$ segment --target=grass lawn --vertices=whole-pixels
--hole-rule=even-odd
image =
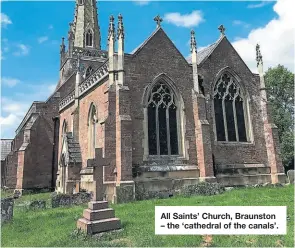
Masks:
[[[73,247],[100,246],[115,246],[119,247],[126,246],[133,246],[140,247],[144,246],[155,247],[164,246],[168,247],[185,246],[195,247],[202,246],[227,247],[294,247],[294,189],[293,185],[280,188],[246,188],[233,190],[220,195],[210,196],[197,196],[188,198],[180,197],[143,201],[138,201],[133,203],[113,205],[112,207],[116,210],[116,216],[121,219],[123,230],[111,233],[106,233],[97,237],[91,237],[80,234],[75,231],[76,223],[77,219],[82,217],[82,213],[86,205],[66,208],[59,208],[24,212],[17,208],[15,209],[13,222],[2,225],[2,236],[1,245],[5,247],[17,246],[18,247],[24,246],[29,247],[40,246],[44,247],[63,246]],[[287,223],[287,235],[268,236],[258,235],[215,235],[211,236],[189,235],[156,236],[154,233],[154,207],[162,205],[179,206],[287,206],[287,215],[291,218]],[[15,204],[21,203],[21,200],[38,199],[48,199],[49,193],[31,196],[24,196]]]

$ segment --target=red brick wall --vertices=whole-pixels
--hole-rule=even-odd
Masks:
[[[97,113],[98,123],[96,123],[96,148],[104,148],[104,135],[103,126],[99,123],[106,118],[108,114],[107,112],[108,104],[108,96],[109,95],[105,94],[107,83],[105,83],[92,90],[80,100],[79,107],[79,140],[81,149],[82,157],[82,162],[83,160],[82,166],[85,167],[87,159],[89,159],[88,138],[89,133],[88,130],[89,129],[88,124],[88,116],[90,107],[92,103],[95,105]]]

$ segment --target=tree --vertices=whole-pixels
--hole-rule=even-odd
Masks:
[[[281,152],[283,163],[286,169],[291,169],[290,166],[294,168],[294,164],[290,163],[294,157],[294,134],[293,136],[294,124],[293,120],[294,118],[294,74],[282,65],[278,65],[277,67],[268,69],[265,75],[266,88],[268,96],[268,100],[271,104],[272,114],[273,121],[278,128],[279,140],[280,140]]]

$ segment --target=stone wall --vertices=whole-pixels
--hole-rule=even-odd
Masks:
[[[22,129],[14,138],[12,142],[12,149],[11,151],[6,158],[4,163],[5,163],[6,178],[5,185],[7,187],[13,189],[16,187],[17,175],[18,155],[18,150],[21,146],[23,142],[24,133]]]
[[[139,165],[143,165],[145,137],[144,136],[144,112],[142,102],[144,93],[146,89],[154,80],[158,76],[164,73],[167,78],[171,79],[175,85],[176,89],[183,100],[183,106],[179,107],[184,109],[184,118],[181,124],[183,131],[182,133],[184,142],[182,151],[185,156],[181,162],[185,164],[197,165],[197,154],[196,150],[194,116],[193,109],[192,98],[193,80],[191,67],[187,62],[164,32],[163,30],[159,30],[145,45],[142,49],[137,52],[134,56],[125,56],[125,83],[130,89],[131,108],[132,128],[133,166]],[[152,162],[157,165],[157,160]]]
[[[260,87],[259,80],[248,68],[226,38],[221,41],[219,45],[205,62],[200,65],[199,73],[204,79],[203,85],[204,87],[205,95],[210,95],[210,99],[207,106],[207,113],[211,131],[212,148],[216,164],[232,164],[255,163],[267,164],[267,160],[262,119],[260,115]],[[213,121],[213,96],[212,98],[214,83],[218,72],[227,66],[240,77],[242,86],[246,89],[250,98],[249,106],[250,108],[250,116],[254,141],[252,142],[242,144],[237,142],[223,143],[215,141]]]
[[[92,198],[92,194],[91,193],[81,192],[80,193],[74,194],[57,194],[52,196],[52,208],[54,208],[62,206],[78,205],[84,203],[90,202]]]

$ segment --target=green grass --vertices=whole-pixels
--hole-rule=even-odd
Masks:
[[[168,247],[185,246],[195,247],[204,246],[204,237],[197,235],[171,235],[154,235],[154,207],[162,205],[181,206],[287,206],[288,215],[290,219],[287,223],[287,235],[266,236],[260,235],[213,235],[207,244],[216,247],[294,247],[294,188],[290,185],[282,188],[258,188],[236,189],[220,195],[212,196],[199,196],[187,198],[179,197],[136,202],[132,203],[115,205],[111,206],[116,210],[116,216],[121,219],[123,230],[111,233],[106,233],[97,237],[91,237],[75,232],[76,222],[82,215],[83,210],[87,205],[65,208],[61,208],[32,211],[23,212],[16,208],[13,222],[5,224],[2,228],[2,246],[32,247],[41,246],[60,246],[76,247],[97,246],[115,246],[120,247],[125,246],[129,247],[134,246],[138,247],[143,246],[155,247],[164,246]],[[21,197],[19,202],[34,198],[43,199],[48,198],[49,193]]]

